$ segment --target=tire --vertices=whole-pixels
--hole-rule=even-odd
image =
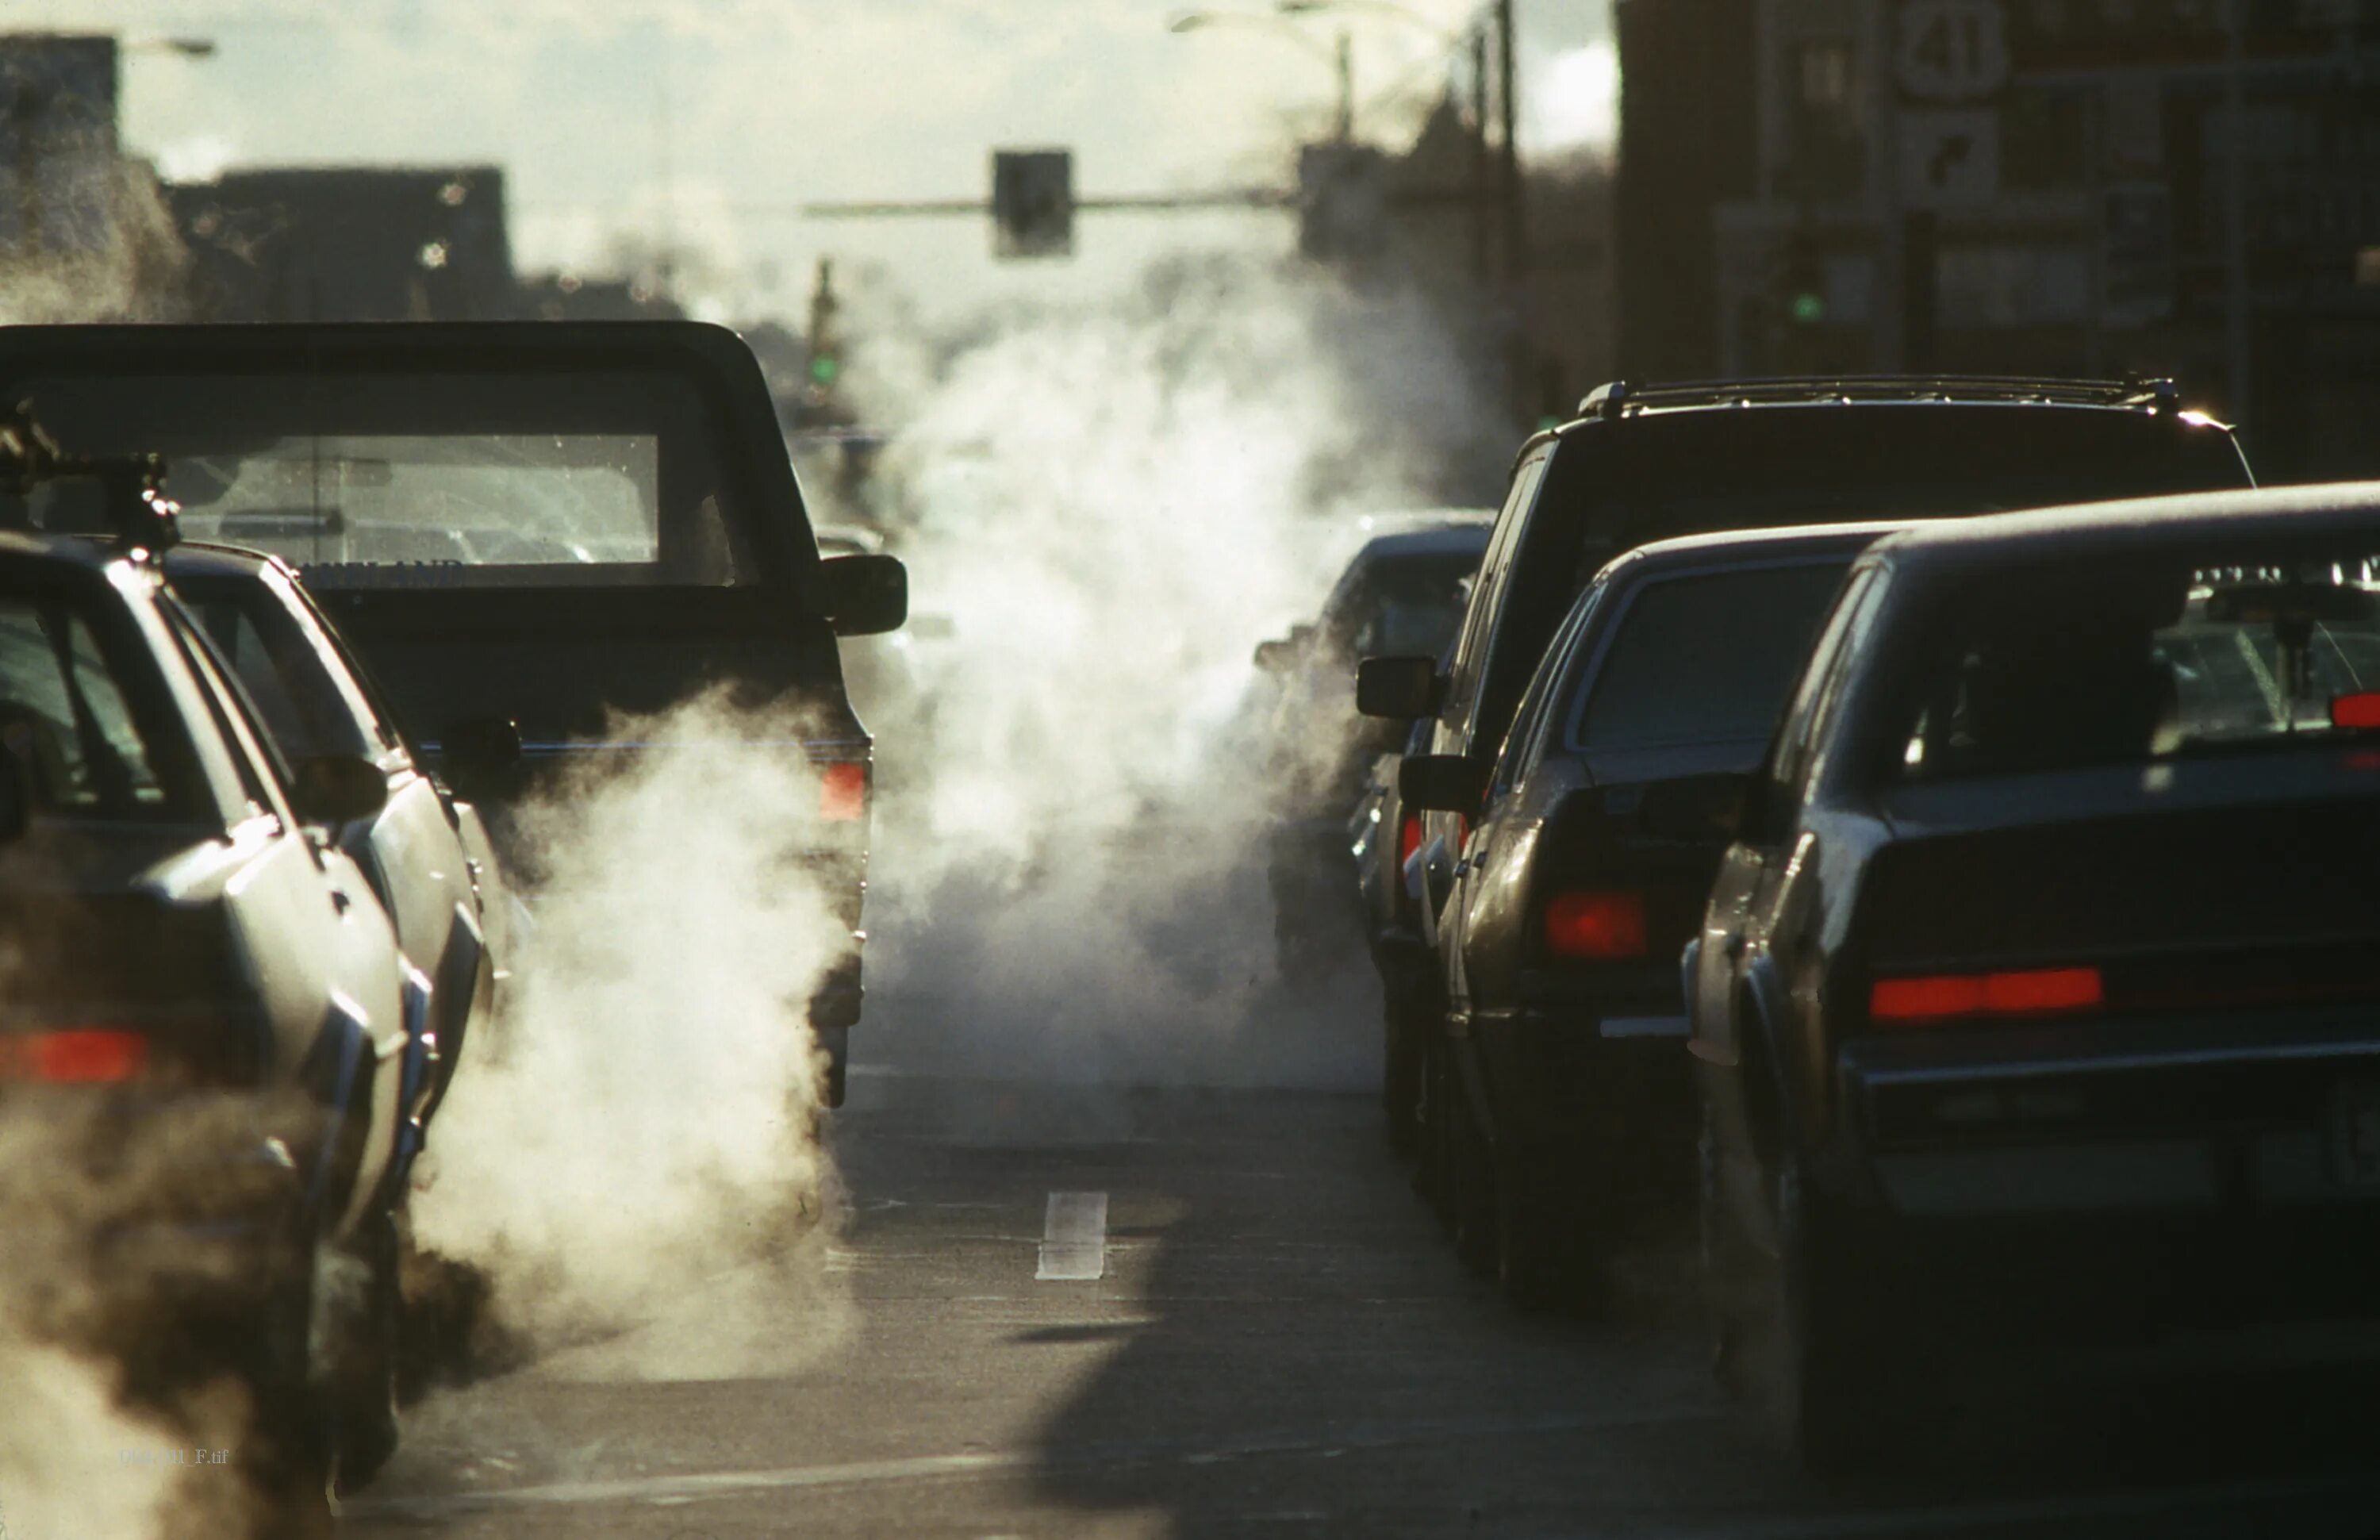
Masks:
[[[1421,1145],[1420,1102],[1423,1068],[1419,1025],[1413,1020],[1413,1013],[1391,1004],[1384,1013],[1384,1035],[1382,1103],[1389,1145],[1395,1157],[1407,1159],[1415,1158]]]
[[[1424,1034],[1416,1049],[1418,1062],[1418,1106],[1415,1127],[1416,1157],[1412,1183],[1440,1225],[1451,1231],[1453,1226],[1451,1166],[1452,1130],[1450,1125],[1450,1084],[1442,1027],[1416,1022]]]
[[[820,1085],[820,1098],[821,1106],[829,1110],[841,1109],[844,1104],[847,1093],[849,1049],[849,1027],[820,1028],[816,1034],[820,1049],[826,1058],[825,1071]]]
[[[1500,1219],[1494,1152],[1476,1119],[1450,1052],[1444,1055],[1448,1139],[1447,1198],[1451,1236],[1457,1256],[1473,1273],[1492,1277],[1496,1271]]]
[[[1851,1245],[1823,1201],[1810,1191],[1798,1159],[1785,1158],[1777,1178],[1777,1207],[1780,1249],[1772,1297],[1773,1344],[1768,1400],[1774,1425],[1783,1443],[1812,1473],[1826,1476],[1853,1475],[1876,1464],[1886,1452],[1887,1435],[1901,1410],[1889,1377],[1877,1369],[1888,1356],[1874,1322],[1858,1315],[1850,1286],[1859,1271]]]
[[[241,1451],[241,1466],[259,1520],[260,1540],[312,1540],[331,1534],[335,1522],[334,1422],[313,1366],[310,1350],[316,1293],[310,1245],[305,1260],[287,1263],[260,1310],[256,1339],[260,1350],[244,1373],[254,1404],[251,1447]]]
[[[1710,1363],[1715,1378],[1732,1398],[1744,1401],[1756,1391],[1751,1363],[1756,1324],[1755,1304],[1762,1272],[1759,1256],[1729,1203],[1720,1177],[1722,1166],[1715,1112],[1706,1097],[1702,1099],[1700,1134],[1697,1144],[1697,1239]]]
[[[367,1221],[353,1255],[365,1271],[363,1295],[355,1313],[336,1337],[330,1393],[337,1485],[342,1491],[358,1490],[369,1483],[393,1456],[399,1443],[398,1386],[402,1304],[399,1275],[402,1243],[395,1216],[383,1212]]]
[[[1502,1296],[1510,1306],[1525,1313],[1559,1311],[1591,1314],[1602,1304],[1586,1207],[1575,1191],[1563,1187],[1559,1175],[1547,1172],[1521,1152],[1500,1152],[1495,1222],[1494,1272]]]

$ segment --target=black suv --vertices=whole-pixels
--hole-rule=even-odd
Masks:
[[[1424,657],[1366,660],[1359,681],[1359,708],[1374,716],[1434,719],[1426,753],[1472,758],[1482,775],[1502,744],[1524,690],[1574,598],[1610,558],[1653,540],[1722,529],[1966,515],[2119,497],[2252,486],[2248,467],[2228,427],[2181,406],[2170,382],[1920,377],[1849,377],[1650,386],[1606,385],[1585,398],[1580,418],[1531,438],[1521,452],[1448,671]],[[1436,922],[1469,840],[1470,819],[1452,812],[1431,812],[1422,827],[1418,946],[1436,951]],[[1390,1003],[1390,1024],[1438,1021],[1443,1000]],[[1422,1045],[1423,1062],[1442,1058],[1442,1046]],[[1429,1072],[1418,1076],[1427,1123]]]

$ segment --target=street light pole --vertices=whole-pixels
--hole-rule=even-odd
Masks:
[[[1500,78],[1502,140],[1502,184],[1506,279],[1517,282],[1527,269],[1524,199],[1517,143],[1518,116],[1516,41],[1513,0],[1495,0],[1496,25],[1500,35]]]
[[[1475,276],[1484,283],[1492,273],[1492,239],[1490,217],[1490,189],[1492,149],[1490,123],[1491,107],[1488,31],[1484,25],[1474,29],[1470,40],[1474,89],[1474,132],[1471,199],[1474,227],[1474,259]]]
[[[1354,139],[1354,91],[1352,39],[1348,31],[1342,29],[1336,37],[1334,54],[1338,103],[1335,137],[1342,145]]]
[[[2251,416],[2252,317],[2246,227],[2246,127],[2244,109],[2244,9],[2247,0],[2227,0],[2224,6],[2225,45],[2224,122],[2227,142],[2224,171],[2227,366],[2228,394],[2227,408],[2232,421],[2245,428]]]
[[[1334,47],[1327,47],[1288,21],[1275,16],[1223,11],[1191,11],[1177,15],[1169,24],[1169,30],[1178,35],[1220,27],[1256,28],[1288,39],[1330,66],[1336,84],[1335,137],[1340,143],[1353,140],[1355,105],[1351,37],[1342,30]]]

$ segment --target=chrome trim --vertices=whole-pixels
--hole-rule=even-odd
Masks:
[[[1938,1067],[1899,1069],[1867,1069],[1854,1062],[1844,1065],[1845,1073],[1861,1085],[1870,1086],[1951,1084],[2024,1077],[2117,1073],[2153,1069],[2310,1061],[2335,1058],[2380,1058],[2380,1039],[2314,1044],[2268,1045],[2099,1055],[2086,1058],[2036,1058]]]

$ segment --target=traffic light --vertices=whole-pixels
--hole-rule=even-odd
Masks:
[[[1828,317],[1824,261],[1812,239],[1805,234],[1798,232],[1789,238],[1782,265],[1782,292],[1785,315],[1795,324],[1809,325],[1824,321]]]
[[[1063,150],[995,151],[993,162],[992,210],[995,228],[995,254],[1002,259],[1071,256],[1074,209],[1071,152]]]

